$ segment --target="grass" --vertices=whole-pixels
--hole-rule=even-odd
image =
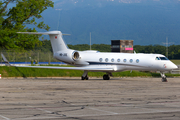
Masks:
[[[81,77],[83,73],[83,71],[77,70],[68,70],[54,69],[50,69],[32,68],[21,68],[15,67],[1,66],[0,69],[0,73],[2,77]],[[117,72],[113,73],[113,76],[116,77],[160,77],[160,74],[158,73],[147,72],[133,71],[132,72],[128,71],[125,71],[121,72]],[[90,72],[89,71],[88,76],[93,77],[101,77],[106,73],[100,72]],[[167,77],[180,76],[180,74],[166,74]]]
[[[180,60],[171,60],[174,64],[179,65],[180,65]]]

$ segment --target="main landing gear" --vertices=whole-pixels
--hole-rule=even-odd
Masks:
[[[84,71],[83,76],[82,74],[81,80],[88,80],[89,79],[88,75],[88,71]]]
[[[104,74],[106,75],[103,75],[103,80],[109,80],[110,78],[108,74]]]
[[[110,80],[110,76],[112,76],[112,73],[108,73],[104,75],[103,76],[103,80]]]
[[[84,71],[83,76],[82,74],[81,80],[88,80],[89,79],[88,75],[88,71]],[[112,73],[108,73],[104,75],[103,76],[103,80],[110,80],[110,76],[112,76]]]
[[[87,76],[83,77],[82,75],[81,80],[88,80],[90,78]]]
[[[162,82],[167,82],[167,81],[166,77],[164,73],[160,73],[162,78]]]

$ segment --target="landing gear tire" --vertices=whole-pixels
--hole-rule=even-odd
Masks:
[[[162,78],[162,82],[167,82],[167,79],[166,78]]]
[[[103,75],[103,80],[109,80],[110,79],[109,75]]]
[[[81,80],[88,80],[89,79],[88,76],[83,77],[82,75]]]

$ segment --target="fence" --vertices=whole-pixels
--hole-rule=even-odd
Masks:
[[[53,58],[53,53],[51,52],[45,52],[35,51],[19,52],[5,51],[1,51],[10,63],[11,62],[23,62],[28,63],[35,62],[39,63],[40,62],[49,62],[47,63],[54,62],[61,62]],[[1,57],[1,63],[2,61],[2,55]]]
[[[180,74],[180,65],[178,65],[178,69],[174,70],[171,71],[171,74]]]

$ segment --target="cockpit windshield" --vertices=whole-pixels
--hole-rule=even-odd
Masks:
[[[158,58],[157,56],[155,60],[160,60],[159,56]]]
[[[170,60],[168,58],[164,57],[158,57],[162,60]]]
[[[170,60],[168,58],[164,57],[156,57],[155,60]]]

